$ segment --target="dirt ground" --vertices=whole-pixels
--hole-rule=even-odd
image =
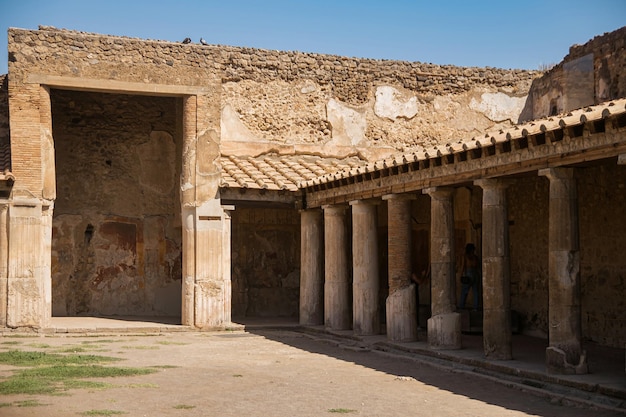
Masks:
[[[81,415],[174,416],[330,416],[341,414],[360,416],[481,416],[485,417],[520,416],[538,416],[605,417],[623,415],[602,410],[579,408],[503,385],[488,379],[447,370],[407,358],[395,357],[378,352],[349,350],[310,335],[286,330],[265,330],[253,332],[178,332],[155,335],[54,337],[0,338],[0,351],[14,349],[53,352],[74,346],[86,349],[85,353],[123,358],[114,366],[157,367],[158,372],[146,375],[104,379],[117,387],[99,390],[74,389],[61,396],[39,395],[12,395],[0,397],[0,417],[45,416],[49,417]],[[0,365],[0,379],[9,375],[11,367]],[[35,400],[42,405],[19,407],[25,400]],[[107,411],[98,415],[96,410]]]

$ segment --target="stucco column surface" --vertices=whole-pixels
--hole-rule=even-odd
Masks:
[[[379,315],[378,300],[379,296],[378,257],[377,212],[376,201],[353,201],[349,203],[352,208],[353,291],[353,328],[355,333],[361,335],[379,334]]]
[[[300,290],[299,321],[301,325],[320,325],[324,323],[324,231],[323,214],[320,209],[301,210],[301,259]]]
[[[431,302],[432,316],[428,321],[428,341],[431,348],[442,349],[461,349],[461,316],[456,312],[455,301],[456,294],[455,289],[455,280],[454,225],[453,188],[430,188],[423,191],[431,197],[431,242],[430,246],[431,278]]]
[[[349,330],[352,324],[351,311],[351,285],[349,277],[348,252],[348,239],[346,217],[347,206],[324,206],[325,271],[324,298],[324,322],[326,327],[335,330]]]
[[[0,327],[5,327],[7,324],[8,281],[7,277],[8,259],[8,224],[7,220],[8,208],[8,202],[2,201],[0,204]]]
[[[415,199],[415,195],[409,194],[394,194],[383,196],[383,200],[387,200],[388,210],[388,265],[389,295],[386,302],[386,329],[388,339],[394,341],[412,341],[417,340],[417,305],[415,293],[415,284],[411,283],[411,270],[412,266],[411,257],[411,201]]]
[[[7,310],[7,327],[43,327],[45,318],[44,308],[45,308],[43,273],[42,251],[44,247],[42,229],[42,207],[39,199],[14,199],[9,207],[8,218],[9,227],[8,238],[8,255],[7,288],[8,295]]]
[[[502,360],[512,359],[511,319],[510,302],[510,270],[508,216],[506,190],[511,181],[493,179],[485,179],[474,182],[483,189],[482,271],[483,285],[483,339],[484,353],[487,358]]]
[[[196,116],[197,108],[195,96],[187,96],[182,98],[182,125],[183,129],[182,164],[180,183],[180,194],[182,213],[182,294],[181,321],[182,325],[194,326],[195,298],[195,252],[196,240],[195,231],[196,227],[195,204],[195,188],[196,144],[197,140],[196,131]]]
[[[578,203],[574,170],[570,168],[557,168],[540,170],[539,175],[548,177],[550,184],[549,211],[549,344],[546,353],[546,364],[549,371],[557,373],[582,374],[588,372],[586,354],[582,348],[581,301],[580,288],[580,260],[578,220]]]

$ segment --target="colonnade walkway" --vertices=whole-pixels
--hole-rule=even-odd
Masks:
[[[385,335],[358,336],[351,330],[339,331],[329,330],[322,326],[302,326],[294,319],[275,318],[259,319],[246,318],[241,320],[234,319],[230,331],[246,331],[252,333],[261,333],[268,330],[296,331],[349,350],[377,353],[407,358],[438,367],[447,372],[462,372],[499,381],[505,384],[563,401],[612,409],[626,415],[626,378],[624,349],[606,347],[587,342],[582,345],[588,355],[589,373],[584,375],[559,375],[547,373],[545,363],[545,350],[548,345],[547,340],[515,333],[512,337],[513,360],[488,360],[484,357],[482,335],[478,333],[462,334],[462,350],[433,350],[428,346],[425,330],[419,330],[417,342],[390,342]],[[52,317],[50,328],[34,332],[27,332],[33,336],[53,336],[113,334],[133,334],[138,333],[153,334],[199,330],[180,324],[180,317],[115,317]],[[20,331],[0,328],[0,338],[18,334],[23,335]]]

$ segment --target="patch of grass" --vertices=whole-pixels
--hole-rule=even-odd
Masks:
[[[48,404],[41,404],[38,400],[25,400],[23,401],[18,401],[13,404],[17,406],[18,407],[29,407],[44,406]]]
[[[131,388],[159,388],[159,385],[150,383],[144,383],[140,384],[130,384],[126,385],[126,387]]]
[[[108,416],[115,415],[126,414],[125,412],[113,410],[105,409],[101,410],[90,410],[80,413],[81,415],[88,416]]]
[[[197,406],[183,404],[179,404],[172,407],[175,409],[192,409],[196,407]]]
[[[5,345],[18,345],[24,343],[20,341],[5,341],[1,343],[0,344]]]
[[[51,366],[27,369],[19,372],[18,375],[27,378],[36,378],[56,380],[63,380],[73,378],[93,378],[116,377],[142,375],[148,374],[156,372],[156,370],[147,368],[108,367],[97,365],[83,365],[79,366],[67,365],[56,365]]]
[[[157,350],[160,348],[157,346],[153,346],[139,345],[137,346],[122,346],[123,349],[130,349],[149,350]]]
[[[163,341],[158,341],[155,343],[162,345],[187,345],[187,343],[181,342]]]
[[[99,340],[89,341],[82,341],[81,344],[97,344],[110,343],[114,343],[118,341],[111,339],[97,339]]]
[[[30,343],[32,344],[28,344],[28,346],[40,349],[46,349],[51,347],[51,345],[44,343]]]
[[[149,368],[106,367],[98,363],[116,361],[121,359],[103,356],[89,355],[71,355],[49,354],[42,352],[25,352],[12,350],[8,352],[0,352],[0,362],[28,368],[16,372],[12,377],[0,382],[0,395],[15,394],[46,394],[50,395],[59,394],[66,390],[79,388],[88,389],[103,389],[112,387],[114,385],[101,382],[88,381],[87,378],[95,378],[142,375],[154,373],[157,369]]]
[[[243,375],[239,374],[234,374],[231,376],[236,377],[243,377]]]
[[[107,362],[119,361],[119,358],[93,355],[62,355],[58,354],[32,351],[34,352],[11,350],[6,352],[0,352],[0,363],[18,366],[32,366],[61,365],[80,365]]]
[[[329,409],[328,412],[333,413],[352,413],[357,411],[357,410],[341,408],[332,408],[334,409]]]
[[[0,403],[0,408],[7,407],[13,406],[12,405],[12,403]]]

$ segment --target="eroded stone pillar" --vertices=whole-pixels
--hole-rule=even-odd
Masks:
[[[549,346],[546,351],[546,366],[551,373],[583,374],[588,372],[586,354],[582,347],[581,303],[580,288],[580,260],[578,218],[578,202],[574,170],[570,168],[553,168],[540,170],[539,175],[547,177],[550,182],[549,217]]]
[[[42,276],[43,299],[42,312],[43,314],[41,323],[42,327],[48,327],[52,314],[52,235],[53,213],[54,207],[53,202],[48,201],[47,204],[42,206],[42,217],[41,221],[42,231],[41,248]]]
[[[195,279],[195,208],[183,207],[182,212],[182,287],[181,294],[182,298],[181,313],[181,324],[188,326],[194,326],[194,321]]]
[[[388,265],[389,295],[386,302],[386,330],[388,339],[392,341],[412,341],[417,340],[417,306],[415,290],[415,285],[411,283],[411,270],[412,266],[411,257],[411,200],[415,199],[415,195],[407,194],[384,195],[382,199],[387,201],[388,207]]]
[[[8,281],[8,225],[7,221],[8,205],[8,201],[2,201],[0,204],[0,327],[6,327],[7,323]]]
[[[430,347],[436,349],[461,349],[461,319],[460,314],[456,312],[455,270],[454,235],[454,215],[453,198],[454,188],[437,188],[423,190],[431,197],[431,238],[430,251],[431,273],[431,302],[432,316],[428,321],[428,342]]]
[[[348,261],[348,241],[346,217],[347,206],[337,205],[339,206],[324,206],[325,271],[324,298],[324,321],[327,328],[335,330],[343,330],[350,329],[352,323],[351,314],[351,290]]]
[[[324,228],[322,211],[319,209],[309,209],[300,211],[301,217],[301,256],[299,322],[302,325],[324,325]]]
[[[229,325],[232,321],[232,281],[231,277],[232,271],[231,243],[232,239],[232,229],[231,212],[235,210],[235,206],[223,206],[224,211],[223,218],[223,259],[222,263],[224,266],[223,270],[224,290],[223,299],[224,297],[224,324]]]
[[[195,261],[196,199],[195,195],[197,127],[196,119],[197,107],[197,101],[196,96],[184,96],[182,100],[182,163],[180,185],[182,232],[182,293],[181,321],[182,325],[194,326],[195,278]]]
[[[378,334],[380,330],[379,310],[378,303],[379,296],[378,257],[377,214],[376,201],[353,201],[349,203],[352,208],[352,240],[353,284],[353,328],[355,333],[359,335],[369,335]]]
[[[510,269],[509,246],[508,217],[506,190],[510,181],[494,179],[485,179],[474,182],[483,189],[483,203],[482,207],[483,215],[482,239],[483,309],[483,339],[484,353],[487,358],[501,360],[508,360],[512,358],[511,320],[510,301]]]
[[[7,281],[8,300],[7,307],[7,327],[42,327],[44,314],[44,291],[42,275],[42,220],[42,209],[41,202],[37,199],[14,199],[9,208],[8,276]]]

